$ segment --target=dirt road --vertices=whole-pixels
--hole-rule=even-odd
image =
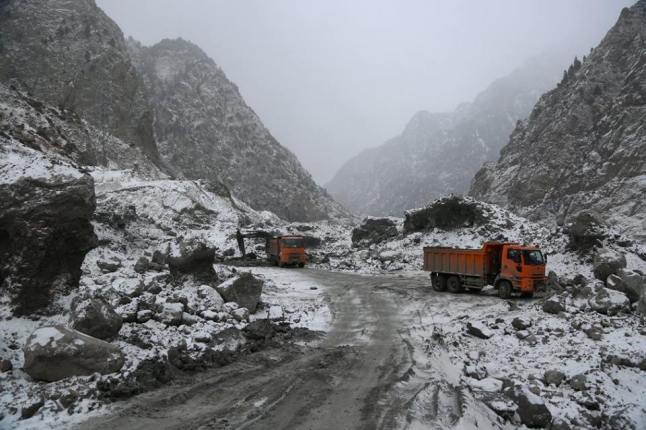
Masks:
[[[421,312],[446,312],[449,296],[432,292],[425,277],[363,276],[303,269],[300,276],[309,277],[323,288],[333,316],[330,331],[316,345],[302,346],[297,345],[254,353],[229,366],[198,374],[191,380],[140,396],[125,404],[114,415],[91,420],[79,429],[389,429],[413,427],[434,428],[449,428],[458,421],[465,407],[461,390],[447,370],[426,364],[429,352],[429,330],[421,316]],[[466,306],[474,306],[479,299],[463,295]]]

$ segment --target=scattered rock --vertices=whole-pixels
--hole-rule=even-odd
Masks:
[[[71,304],[71,316],[70,321],[72,328],[88,335],[99,339],[108,340],[115,338],[118,334],[122,326],[122,319],[120,315],[115,312],[111,305],[101,298],[84,298],[76,297]]]
[[[602,339],[603,331],[601,327],[588,325],[583,327],[583,331],[588,337],[589,338],[593,340],[598,341]]]
[[[0,362],[0,373],[8,372],[9,371],[13,370],[13,365],[11,361],[7,359],[1,359]]]
[[[218,291],[212,287],[208,285],[202,285],[198,287],[197,292],[198,297],[201,299],[199,307],[204,310],[221,311],[222,307],[224,303],[224,300]]]
[[[176,326],[181,324],[184,310],[184,305],[181,303],[164,303],[161,311],[158,316],[160,321],[165,324],[170,325],[174,325]]]
[[[243,307],[237,309],[232,312],[232,316],[238,321],[242,322],[243,321],[247,321],[249,317],[249,312],[247,308]]]
[[[143,274],[148,271],[150,264],[150,262],[146,257],[142,256],[137,261],[134,267],[135,272],[140,273],[138,274]]]
[[[29,337],[23,349],[25,359],[24,368],[25,372],[35,379],[51,382],[72,376],[89,375],[96,372],[103,374],[111,373],[120,370],[124,363],[124,357],[119,348],[104,341],[86,335],[78,331],[61,326],[49,326],[37,329]]]
[[[269,320],[265,319],[260,319],[262,320],[257,320],[250,323],[243,329],[243,332],[246,337],[251,340],[258,341],[258,340],[266,342],[272,338],[273,338],[276,333],[276,328],[274,324]]]
[[[544,302],[544,303],[542,307],[542,310],[547,313],[554,314],[558,314],[561,312],[565,311],[565,307],[558,301],[554,299],[549,299]]]
[[[582,391],[586,390],[586,386],[587,380],[586,376],[583,374],[579,374],[572,377],[569,381],[569,383],[570,387],[576,391]]]
[[[144,309],[146,310],[141,310],[137,312],[136,317],[136,322],[140,323],[144,323],[148,321],[152,318],[154,314],[153,314],[152,310]]]
[[[553,369],[545,372],[543,378],[544,383],[547,385],[554,385],[558,387],[563,382],[565,378],[565,374],[558,370]]]
[[[154,263],[159,265],[164,266],[168,263],[168,252],[163,252],[159,250],[155,250],[153,253],[151,260]]]
[[[247,308],[250,313],[254,313],[260,300],[263,287],[264,281],[256,277],[250,273],[244,273],[217,286],[216,289],[227,302],[234,302],[243,307]]]
[[[472,335],[479,338],[484,339],[488,339],[493,336],[493,332],[482,323],[480,322],[467,322],[467,332]]]
[[[552,416],[543,399],[530,391],[527,386],[518,386],[505,390],[505,394],[518,405],[517,411],[522,423],[531,428],[547,428],[550,424],[552,420]]]
[[[517,317],[512,320],[512,323],[511,323],[515,330],[525,330],[532,326],[532,321],[525,318],[519,317]]]
[[[42,397],[37,400],[29,405],[21,409],[21,419],[25,420],[33,417],[44,405],[44,400]]]
[[[134,395],[138,394],[158,388],[172,380],[172,372],[168,360],[164,357],[147,358],[139,362],[134,370],[126,375],[121,377],[116,377],[108,376],[101,379],[96,384],[102,398],[115,400],[128,398]]]
[[[367,244],[378,243],[393,237],[397,236],[398,232],[394,221],[389,218],[374,218],[370,217],[364,219],[361,224],[361,225],[352,230],[352,234],[351,238],[353,245],[357,246],[361,243]]]
[[[611,274],[618,274],[619,270],[625,268],[627,263],[625,256],[623,253],[606,248],[603,248],[598,250],[593,259],[593,271],[595,278],[605,282]]]
[[[110,273],[114,272],[118,270],[122,267],[121,262],[115,261],[106,261],[98,260],[97,262],[97,266],[102,272],[103,273]]]

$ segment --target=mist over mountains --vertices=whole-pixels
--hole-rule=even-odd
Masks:
[[[366,150],[347,162],[326,186],[332,196],[357,214],[401,216],[405,210],[421,206],[442,195],[467,193],[472,178],[483,162],[497,159],[499,151],[507,143],[509,135],[518,121],[526,117],[542,93],[555,85],[567,60],[565,55],[552,54],[531,59],[508,76],[498,79],[476,97],[473,102],[460,105],[454,112],[446,113],[419,112],[410,121],[401,134],[378,147]]]

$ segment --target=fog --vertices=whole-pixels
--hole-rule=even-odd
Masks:
[[[446,111],[465,101],[469,101],[495,79],[507,74],[529,57],[556,49],[580,56],[597,44],[616,20],[621,8],[634,2],[626,0],[452,0],[438,1],[416,0],[321,0],[316,2],[300,0],[240,0],[218,1],[194,0],[97,0],[98,5],[119,24],[125,33],[146,44],[153,44],[164,38],[183,37],[201,46],[238,86],[243,96],[278,140],[295,153],[320,184],[325,184],[346,160],[365,148],[378,145],[399,133],[413,114],[419,110]]]

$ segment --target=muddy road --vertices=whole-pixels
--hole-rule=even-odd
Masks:
[[[299,275],[310,279],[322,288],[332,314],[331,327],[321,340],[308,344],[269,349],[249,355],[231,365],[196,374],[171,386],[139,396],[118,406],[113,415],[92,419],[78,428],[87,429],[350,429],[451,428],[458,422],[465,408],[464,395],[449,366],[436,366],[430,357],[433,352],[433,329],[422,315],[447,315],[454,296],[433,292],[426,277],[367,276],[319,271],[306,269],[299,271]],[[495,299],[465,294],[460,296],[461,311],[467,311],[483,300]]]

